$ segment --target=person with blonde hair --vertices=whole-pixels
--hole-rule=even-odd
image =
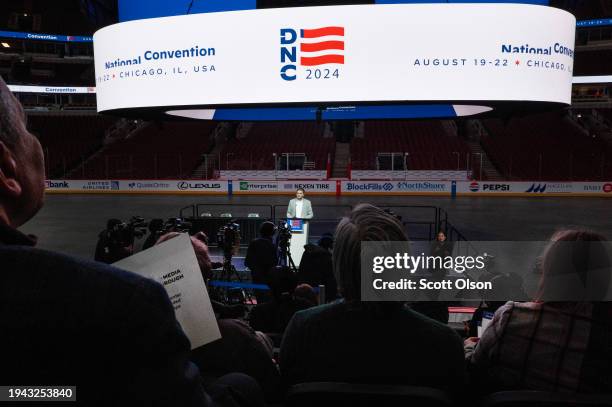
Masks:
[[[602,302],[610,284],[610,247],[603,236],[589,230],[562,230],[553,235],[541,258],[540,267],[541,277],[536,297],[533,301],[522,303],[510,301],[496,311],[490,324],[484,331],[479,341],[473,337],[465,341],[465,353],[471,375],[475,384],[490,391],[519,389],[570,392],[609,392],[612,375],[609,368],[612,364],[612,307],[609,302]]]

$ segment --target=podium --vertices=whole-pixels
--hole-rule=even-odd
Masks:
[[[292,219],[287,219],[287,224],[292,233],[292,236],[289,243],[290,254],[297,269],[299,265],[304,252],[304,247],[308,242],[308,234],[309,224],[308,220],[302,219],[294,218]],[[286,264],[290,264],[288,258]]]

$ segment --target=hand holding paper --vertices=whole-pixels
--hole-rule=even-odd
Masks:
[[[196,348],[221,338],[219,330],[204,281],[188,234],[181,235],[115,263],[114,266],[152,279],[163,285],[174,307],[177,319],[190,340],[192,349]]]

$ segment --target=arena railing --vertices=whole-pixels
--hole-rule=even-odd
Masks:
[[[472,153],[464,151],[413,152],[402,151],[390,152],[379,152],[374,155],[370,152],[357,151],[353,151],[350,157],[350,165],[351,171],[360,171],[403,172],[405,179],[411,179],[411,173],[418,171],[435,171],[440,170],[464,172],[466,179],[475,176],[482,175],[482,159],[476,156],[481,153]]]
[[[211,242],[215,243],[218,230],[223,226],[231,222],[239,224],[241,237],[240,247],[246,247],[254,239],[258,237],[259,228],[263,222],[273,219],[273,208],[271,205],[235,204],[221,204],[208,203],[204,204],[194,204],[183,207],[179,211],[179,217],[184,218],[193,224],[193,230],[204,231]]]
[[[197,221],[201,226],[206,222],[208,234],[232,220],[236,220],[241,226],[242,246],[248,245],[251,240],[257,237],[259,225],[268,219],[276,224],[285,219],[287,205],[266,205],[210,203],[205,204],[193,204],[182,207],[179,211],[179,217]],[[469,243],[468,239],[448,221],[448,213],[443,209],[435,206],[419,205],[384,205],[380,208],[391,210],[395,214],[400,217],[409,237],[413,241],[433,241],[438,231],[443,229],[450,240]],[[340,219],[351,211],[354,206],[346,204],[347,205],[319,205],[315,207],[316,217],[310,221],[310,241],[316,241],[325,233],[333,233]]]
[[[381,205],[381,209],[387,209],[399,217],[406,228],[409,239],[416,241],[430,241],[435,239],[437,233],[441,230],[447,234],[447,238],[456,242],[465,242],[467,250],[475,252],[475,248],[468,246],[469,241],[449,220],[448,212],[438,206],[420,205]],[[187,205],[179,210],[179,217],[191,219],[218,219],[226,223],[233,219],[250,220],[254,222],[262,222],[268,220],[277,223],[285,219],[287,205],[265,205],[212,203]],[[338,222],[353,209],[353,205],[343,204],[345,205],[315,205],[316,217],[310,221],[311,225],[310,240],[317,240],[324,233],[328,232],[333,233]],[[243,236],[242,243],[248,245],[248,238],[255,238],[257,234],[256,230]],[[256,218],[253,214],[257,214]]]

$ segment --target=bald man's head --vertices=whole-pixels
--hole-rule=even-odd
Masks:
[[[8,88],[4,81],[0,77],[0,222],[16,228],[35,215],[42,205],[44,193],[44,159],[41,146],[37,139],[26,130],[25,116],[22,106]]]

